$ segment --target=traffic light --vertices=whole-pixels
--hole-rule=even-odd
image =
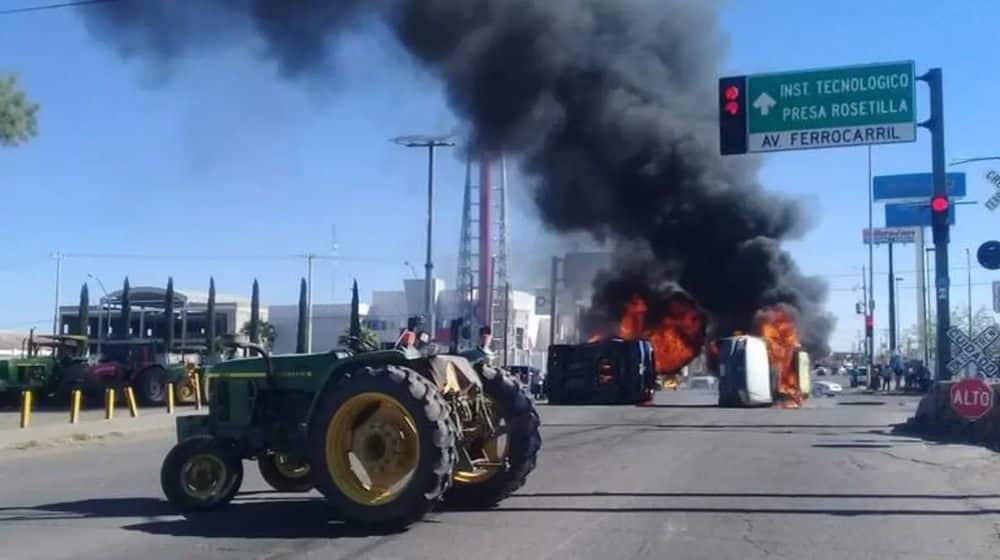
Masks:
[[[948,242],[950,201],[946,195],[935,195],[930,199],[931,221],[934,243]]]
[[[725,77],[719,80],[718,102],[720,125],[720,151],[722,155],[743,154],[747,152],[746,81],[746,76]]]
[[[874,320],[873,315],[869,314],[865,316],[865,331],[867,337],[872,337],[874,329]]]

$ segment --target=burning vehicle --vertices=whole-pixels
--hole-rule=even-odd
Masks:
[[[576,345],[563,344],[550,346],[544,389],[550,404],[635,404],[649,399],[656,381],[654,365],[654,352],[652,344],[645,340],[629,340],[615,338]]]

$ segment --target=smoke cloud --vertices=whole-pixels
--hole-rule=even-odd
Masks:
[[[644,246],[667,282],[676,282],[709,314],[714,334],[751,330],[755,311],[780,302],[794,307],[804,346],[814,354],[825,354],[833,320],[822,311],[826,288],[822,281],[802,275],[779,241],[802,234],[802,211],[796,202],[764,191],[757,181],[754,160],[718,156],[716,84],[724,44],[715,3],[699,0],[387,0],[379,2],[356,0],[223,0],[213,3],[148,0],[89,7],[80,11],[93,35],[126,55],[167,62],[202,49],[246,43],[274,63],[279,75],[293,79],[322,76],[330,72],[330,52],[342,32],[361,29],[376,21],[391,30],[410,54],[444,82],[451,107],[471,125],[473,146],[505,150],[521,160],[524,172],[534,183],[534,196],[542,219],[557,232],[585,232],[599,239]],[[597,294],[602,307],[611,294]]]

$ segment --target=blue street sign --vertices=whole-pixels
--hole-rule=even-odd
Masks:
[[[929,203],[921,204],[885,204],[885,226],[890,228],[899,227],[931,227],[931,214]],[[949,225],[954,226],[956,221],[955,206],[953,203],[948,209],[949,217]]]
[[[929,199],[933,194],[933,175],[929,173],[915,173],[911,174],[887,175],[873,177],[873,200]],[[965,173],[955,172],[946,174],[949,198],[962,198],[966,196],[966,180]]]

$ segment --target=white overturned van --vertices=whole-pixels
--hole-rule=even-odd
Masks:
[[[759,338],[751,336],[737,336],[719,340],[719,396],[718,403],[720,407],[741,407],[770,406],[773,401],[772,396],[777,382],[770,369],[765,342]]]

